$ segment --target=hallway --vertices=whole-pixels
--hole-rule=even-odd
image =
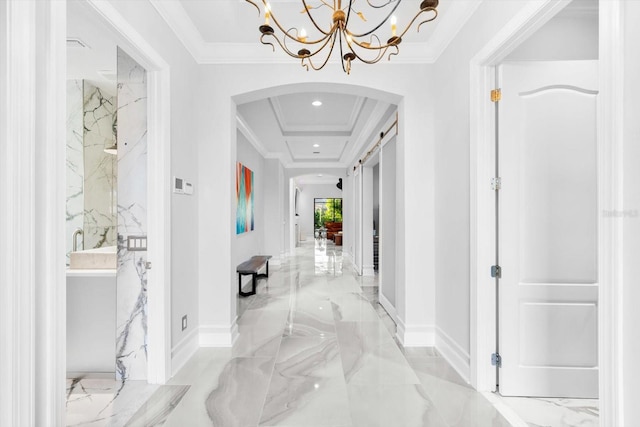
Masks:
[[[239,338],[233,348],[201,348],[166,386],[153,386],[129,381],[114,402],[108,402],[115,390],[111,380],[84,380],[68,393],[68,425],[106,425],[225,426],[326,426],[330,427],[349,426],[431,426],[435,427],[472,426],[511,426],[483,396],[470,388],[435,350],[430,348],[403,348],[394,341],[395,325],[377,302],[377,285],[374,278],[357,277],[343,260],[341,250],[329,242],[317,241],[297,249],[297,255],[281,266],[272,266],[270,279],[260,281],[257,295],[239,300]]]

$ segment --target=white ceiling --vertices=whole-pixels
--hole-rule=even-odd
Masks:
[[[260,63],[289,62],[291,58],[281,51],[273,52],[269,46],[263,46],[259,41],[260,34],[258,28],[264,21],[264,15],[248,2],[241,0],[150,0],[154,6],[199,63]],[[395,63],[433,63],[481,3],[481,0],[443,0],[438,7],[439,14],[435,21],[423,25],[419,33],[416,29],[418,21],[403,37],[401,48],[402,54],[392,58]],[[300,13],[303,8],[301,0],[268,0],[274,15],[286,29],[295,26],[304,27],[311,38],[311,25],[305,24],[306,16]],[[367,6],[365,1],[354,1],[354,11],[363,13],[366,22],[355,16],[350,17],[350,25],[354,24],[354,30],[370,28],[372,22],[377,22],[381,12]],[[419,1],[407,0],[402,2],[394,13],[398,19],[398,32],[402,30],[419,9]],[[318,14],[318,23],[330,21],[329,8],[321,8],[313,12]],[[384,42],[390,35],[390,27],[385,23],[377,33]],[[308,0],[310,6],[321,5],[321,0]],[[372,4],[379,5],[387,0],[370,0]],[[260,6],[263,0],[254,0]],[[422,17],[431,16],[423,13]],[[379,11],[389,11],[385,8]]]
[[[239,129],[252,144],[267,157],[281,159],[285,166],[317,168],[335,167],[346,168],[356,155],[379,134],[381,126],[395,110],[395,106],[386,102],[366,97],[340,93],[318,92],[300,92],[298,93],[275,96],[239,105],[237,110]],[[314,100],[322,101],[322,106],[312,106]]]
[[[238,128],[266,158],[280,158],[287,167],[316,168],[347,167],[365,147],[372,143],[396,107],[385,102],[363,96],[338,93],[304,92],[274,96],[238,105]],[[260,44],[258,28],[264,19],[251,4],[241,0],[149,0],[167,22],[197,62],[206,63],[254,62],[263,63],[291,61],[281,52],[274,54],[271,48]],[[68,37],[82,39],[90,48],[68,48],[68,73],[70,78],[82,78],[107,83],[115,72],[116,46],[124,42],[81,1],[71,0],[68,9]],[[433,63],[482,2],[478,0],[443,0],[438,7],[439,16],[434,22],[423,25],[419,34],[413,27],[403,38],[401,53],[393,58],[394,63]],[[302,18],[300,0],[270,0],[273,13],[287,28]],[[399,26],[413,15],[419,1],[404,0],[397,11]],[[564,13],[574,13],[593,8],[594,0],[576,0]],[[375,21],[376,16],[372,12],[361,9],[368,20]],[[389,30],[386,25],[380,28],[382,38],[387,36]],[[314,100],[322,100],[323,106],[315,107],[310,104]],[[311,173],[308,178],[316,181],[324,179]],[[355,2],[355,12],[367,2]],[[307,0],[309,5],[319,4],[321,0]],[[351,19],[356,24],[361,19]]]
[[[117,47],[126,44],[114,30],[109,26],[87,5],[85,1],[71,0],[67,5],[67,79],[84,79],[114,95],[116,88]],[[82,48],[79,44],[68,41],[72,39],[78,39],[87,46]]]

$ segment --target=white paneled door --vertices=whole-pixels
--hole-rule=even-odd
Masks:
[[[506,63],[501,66],[502,99],[499,104],[499,161],[501,178],[499,239],[502,274],[499,287],[499,346],[501,358],[499,389],[502,395],[593,398],[598,396],[597,214],[596,126],[598,61],[557,61],[548,62]]]

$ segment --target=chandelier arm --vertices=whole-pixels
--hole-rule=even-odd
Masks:
[[[345,67],[345,58],[343,48],[342,34],[344,30],[341,26],[340,31],[338,31],[337,37],[339,37],[339,45],[340,51],[341,65],[343,69],[344,72],[348,73],[348,71]],[[349,43],[347,38],[347,44]],[[351,4],[351,0],[350,0],[350,4]]]
[[[379,6],[377,6],[371,3],[370,0],[367,0],[368,5],[373,8],[378,9],[379,9],[383,8],[396,1],[398,1],[398,5],[402,0],[390,0],[386,2],[386,3]]]
[[[400,34],[399,38],[402,38],[408,31],[412,26],[419,16],[423,13],[429,11],[429,9],[423,9],[414,16],[414,17]],[[434,13],[433,17],[422,22],[421,23],[418,27],[423,23],[433,21],[437,16],[437,12],[435,9],[431,9]]]
[[[272,34],[270,34],[277,42],[285,53],[294,58],[300,59],[304,57],[302,57],[296,53],[293,52],[289,50],[287,46],[281,42],[279,38]],[[273,46],[273,44],[271,43],[266,42],[262,41],[262,37],[266,36],[264,34],[261,38],[262,43],[265,44],[269,44]]]
[[[424,21],[420,22],[417,27],[417,32],[419,32],[421,26],[425,23],[430,22],[436,19],[438,15],[438,13],[436,9],[433,9],[434,15],[433,17]]]
[[[250,0],[245,0],[246,2],[251,4],[256,7],[256,8],[258,12],[258,16],[259,14],[259,17],[261,12],[259,7],[254,1]]]
[[[352,42],[358,46],[364,49],[375,50],[379,50],[382,48],[382,44],[379,38],[376,34],[371,34],[370,37],[369,42],[360,42],[358,39],[352,37]],[[377,46],[372,46],[374,38],[377,42]],[[367,45],[363,44],[367,43]]]
[[[327,37],[323,39],[325,41],[324,42],[315,52],[310,54],[309,56],[311,57],[314,56],[321,51],[322,51],[327,44],[332,41],[332,38],[331,37]],[[330,56],[333,49],[333,44],[336,42],[333,42],[328,56]]]
[[[313,69],[317,71],[321,69],[327,64],[332,53],[335,45],[335,34],[331,39],[332,41],[330,49],[328,54],[322,63],[319,67],[316,67],[311,60],[310,56],[309,58],[309,63]],[[315,52],[318,53],[319,51]]]
[[[394,52],[392,52],[388,55],[387,60],[389,61],[391,60],[391,56],[397,56],[399,53],[399,49],[397,45],[395,45],[396,51]]]
[[[277,39],[276,37],[271,34],[262,34],[260,38],[260,42],[265,45],[268,45],[272,46],[272,51],[275,52],[275,47],[272,42],[266,41],[264,39],[264,37],[267,36],[272,36]]]
[[[372,34],[371,36],[370,34],[370,40],[376,39],[378,44],[375,46],[371,46],[371,44],[367,45],[365,45],[361,42],[360,42],[355,38],[352,37],[352,41],[358,46],[363,49],[381,51],[393,46],[397,46],[397,44],[393,43],[381,43],[380,39],[379,38],[376,34]]]
[[[316,29],[322,33],[326,35],[327,35],[331,34],[331,30],[329,33],[326,32],[317,24],[310,11],[305,0],[301,0],[305,8],[305,11],[310,20]],[[332,25],[332,29],[333,31],[333,27]]]
[[[328,36],[321,39],[316,42],[312,43],[304,43],[307,44],[316,44],[321,42],[324,41],[321,46],[320,46],[312,53],[310,53],[306,55],[302,55],[296,54],[295,56],[299,58],[310,57],[314,56],[325,48],[325,47],[331,40],[330,36]],[[283,39],[284,44],[286,45],[286,39]]]
[[[347,8],[347,11],[346,18],[344,22],[344,27],[346,28],[349,22],[350,16],[352,9],[353,0],[349,0],[349,4]]]
[[[290,39],[300,44],[305,45],[313,45],[324,42],[323,46],[327,44],[327,42],[330,37],[332,33],[330,33],[319,39],[311,41],[306,41],[300,40],[300,38],[296,36],[292,36],[290,33],[296,32],[297,35],[299,30],[295,27],[293,27],[287,31],[282,33],[287,37],[282,38],[286,45],[286,39]]]
[[[283,34],[292,39],[300,43],[307,44],[314,44],[322,41],[333,33],[335,25],[335,23],[331,28],[329,32],[327,32],[318,27],[316,23],[312,20],[314,25],[321,33],[325,35],[325,37],[323,37],[314,42],[302,42],[296,37],[291,36],[288,31],[283,28],[278,21],[274,16],[272,11],[271,16],[273,21]],[[294,28],[296,27],[291,27]]]
[[[348,46],[353,54],[355,55],[357,59],[364,63],[369,64],[374,64],[380,61],[384,55],[388,48],[388,46],[386,47],[372,48],[368,48],[368,50],[375,50],[379,52],[374,59],[366,59],[359,55],[355,49],[348,42]],[[361,47],[367,49],[367,48],[361,45],[357,43],[355,44]]]
[[[363,37],[371,34],[378,30],[393,14],[399,5],[400,3],[398,2],[384,19],[375,27],[369,31],[361,34],[354,34],[351,36],[356,37]],[[414,21],[417,16],[423,12],[423,10],[422,10],[414,17]]]

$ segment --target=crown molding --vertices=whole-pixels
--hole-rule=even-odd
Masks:
[[[356,95],[352,95],[355,98],[354,103],[346,123],[335,125],[293,125],[287,122],[279,100],[279,96],[274,96],[267,98],[275,117],[281,133],[283,137],[302,137],[311,135],[318,136],[338,136],[351,137],[357,122],[358,118],[362,112],[365,102],[365,97]]]
[[[436,61],[446,49],[456,36],[479,7],[484,0],[459,0],[450,3],[446,14],[439,15],[439,20],[438,27],[429,43],[432,58],[432,63]]]
[[[251,144],[263,157],[267,157],[269,153],[268,151],[260,141],[252,130],[248,125],[246,121],[239,112],[236,112],[236,122],[237,128],[247,139]]]
[[[354,140],[350,150],[346,157],[344,157],[344,152],[342,159],[346,160],[346,164],[354,164],[360,156],[376,138],[375,137],[380,130],[379,126],[381,125],[384,117],[391,106],[389,104],[378,102],[377,104],[360,131]]]
[[[276,64],[291,63],[291,58],[279,49],[275,51],[257,42],[253,43],[228,43],[206,42],[185,10],[179,0],[148,0],[158,12],[198,64]],[[430,64],[435,62],[481,4],[483,0],[461,0],[450,3],[446,13],[439,16],[438,26],[431,40],[427,43],[403,43],[401,47],[401,53],[388,61],[382,61],[378,64]],[[329,63],[338,63],[338,60],[330,60]]]
[[[179,0],[149,0],[150,4],[154,7],[194,59],[195,61],[199,63],[204,51],[207,49],[205,41]]]
[[[342,162],[294,162],[296,163],[289,162],[282,165],[287,169],[344,169],[348,166]]]

